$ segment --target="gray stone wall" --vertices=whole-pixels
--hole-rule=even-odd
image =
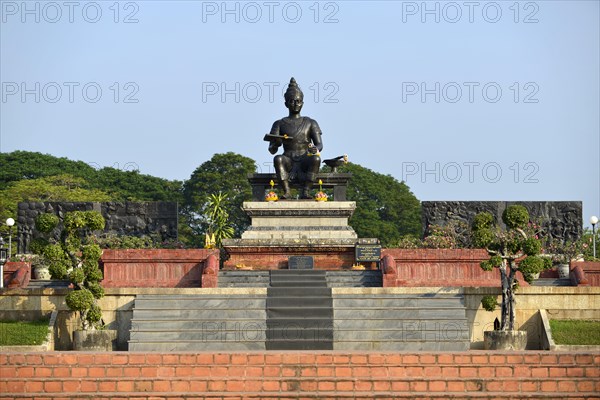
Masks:
[[[486,211],[492,214],[499,225],[504,228],[502,221],[502,214],[506,207],[515,204],[523,205],[528,210],[531,220],[540,223],[546,236],[562,240],[575,240],[581,237],[583,230],[582,202],[576,201],[525,201],[521,202],[499,201],[423,201],[422,206],[422,222],[423,232],[427,235],[429,225],[445,225],[451,221],[461,221],[466,223],[470,226],[476,214]]]
[[[35,229],[35,219],[40,214],[49,212],[58,216],[61,221],[67,212],[76,211],[99,211],[106,221],[104,233],[110,233],[120,235],[140,236],[157,235],[163,240],[172,239],[177,239],[178,206],[176,202],[93,202],[23,202],[18,205],[17,223],[18,227],[18,234],[17,243],[19,253],[28,253],[29,245],[32,240],[40,236]],[[59,228],[52,234],[58,239]]]

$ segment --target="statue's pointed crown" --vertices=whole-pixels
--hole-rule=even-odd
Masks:
[[[290,97],[298,93],[303,97],[303,93],[299,87],[295,79],[292,77],[290,80],[290,82],[286,91],[284,97],[286,100]]]

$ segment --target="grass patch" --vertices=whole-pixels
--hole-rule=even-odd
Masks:
[[[600,321],[574,320],[549,320],[553,340],[558,345],[600,345]]]
[[[47,337],[49,320],[46,319],[35,321],[0,321],[0,346],[33,345],[39,345],[43,344]]]

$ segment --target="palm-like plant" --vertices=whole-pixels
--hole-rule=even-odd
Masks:
[[[217,194],[211,194],[208,199],[206,211],[206,216],[208,224],[208,229],[206,233],[208,240],[205,242],[213,242],[214,246],[220,248],[223,239],[231,238],[234,233],[234,229],[229,220],[229,215],[227,211],[227,206],[228,198],[227,194],[220,192]]]

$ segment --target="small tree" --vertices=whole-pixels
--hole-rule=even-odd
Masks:
[[[209,242],[214,241],[213,245],[220,249],[223,239],[227,239],[232,237],[234,233],[234,229],[229,220],[229,214],[227,210],[228,204],[228,196],[220,191],[218,194],[211,194],[208,200],[205,215],[208,227],[206,235],[211,239],[206,241]]]
[[[50,264],[50,272],[53,278],[60,279],[68,277],[74,286],[74,290],[68,294],[65,299],[67,306],[72,310],[80,313],[83,330],[94,329],[98,327],[101,320],[101,309],[96,301],[104,296],[104,291],[100,283],[103,277],[98,263],[102,253],[101,248],[96,244],[87,243],[87,238],[92,231],[103,229],[105,225],[105,221],[101,214],[95,211],[73,211],[65,214],[59,243],[48,243],[42,250],[43,255],[47,258]],[[59,218],[52,214],[41,214],[36,221],[36,227],[39,231],[48,233],[55,229],[59,222]]]
[[[506,226],[506,231],[495,226],[493,216],[486,212],[476,215],[472,225],[473,242],[475,246],[485,248],[490,256],[489,260],[481,262],[481,268],[490,272],[496,268],[500,271],[502,294],[500,331],[514,330],[516,308],[515,291],[519,285],[515,275],[520,271],[527,282],[531,284],[534,275],[551,266],[551,259],[540,257],[542,245],[540,240],[529,223],[529,215],[524,206],[514,205],[506,208],[502,215],[502,219]],[[496,304],[495,296],[486,296],[482,301],[482,306],[489,311],[494,311]]]

